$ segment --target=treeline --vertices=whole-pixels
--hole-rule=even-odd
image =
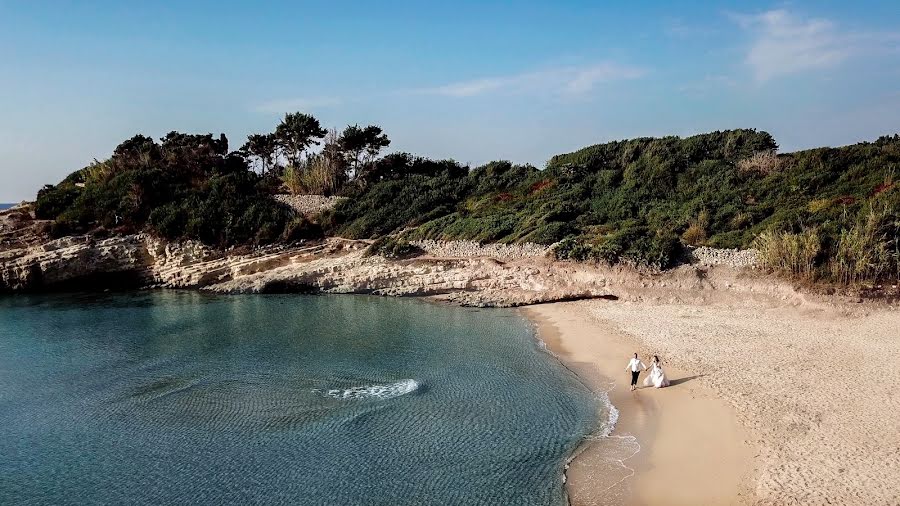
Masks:
[[[136,135],[117,146],[109,158],[74,172],[57,185],[47,185],[38,192],[34,209],[38,218],[55,220],[51,232],[57,236],[73,233],[121,233],[146,230],[168,239],[197,239],[215,246],[270,243],[323,236],[321,227],[295,215],[291,209],[271,198],[271,194],[285,191],[329,194],[376,177],[370,169],[378,154],[390,142],[378,126],[349,126],[341,133],[324,130],[316,118],[302,113],[292,113],[285,116],[272,133],[250,135],[240,150],[230,151],[226,136],[198,135],[171,132],[158,141],[143,135]]]
[[[582,261],[627,262],[667,269],[679,261],[684,245],[736,248],[758,247],[767,265],[803,278],[855,282],[861,280],[898,280],[900,276],[900,186],[894,180],[900,166],[900,136],[893,136],[841,148],[824,148],[778,155],[776,142],[768,133],[751,130],[734,130],[687,137],[644,138],[601,144],[552,158],[544,170],[497,161],[469,171],[452,162],[434,162],[427,171],[377,182],[336,208],[328,225],[334,232],[353,237],[373,237],[404,229],[405,238],[466,239],[481,241],[554,243],[557,257]]]
[[[581,261],[628,262],[667,269],[678,261],[685,245],[724,247],[758,247],[768,265],[800,277],[848,282],[899,278],[900,187],[894,179],[900,165],[900,136],[849,146],[776,155],[777,145],[769,133],[742,129],[686,137],[642,138],[601,144],[553,157],[544,169],[498,161],[471,169],[451,160],[431,160],[404,153],[380,154],[391,143],[379,126],[349,126],[342,131],[324,129],[312,115],[287,114],[271,133],[251,135],[240,149],[230,152],[225,137],[171,133],[158,142],[140,135],[122,143],[108,160],[99,161],[40,191],[36,205],[37,216],[56,220],[56,234],[93,230],[147,230],[170,239],[195,238],[214,245],[257,244],[330,234],[354,238],[443,239],[554,244],[557,257]],[[285,191],[350,197],[310,224],[270,197]]]

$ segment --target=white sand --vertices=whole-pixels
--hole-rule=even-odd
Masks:
[[[854,309],[802,306],[766,306],[756,302],[747,306],[661,304],[634,302],[591,301],[569,304],[598,319],[599,330],[608,324],[636,339],[643,357],[656,352],[672,366],[687,373],[704,375],[694,381],[731,405],[738,421],[747,428],[754,452],[753,465],[756,470],[750,480],[756,504],[837,504],[900,505],[900,312],[896,308],[862,305]],[[674,423],[692,424],[689,418]]]
[[[625,372],[625,365],[636,347],[634,339],[590,317],[583,302],[533,306],[524,312],[536,322],[542,339],[592,390],[601,394],[605,392],[620,414],[611,437],[587,440],[567,471],[567,488],[572,506],[665,504],[671,505],[728,504],[742,502],[751,495],[746,485],[751,468],[752,450],[745,442],[747,437],[729,406],[688,374],[673,367],[666,368],[673,385],[665,389],[641,388],[634,392],[629,391],[630,372]]]

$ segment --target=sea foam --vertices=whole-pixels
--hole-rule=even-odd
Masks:
[[[413,379],[405,379],[393,383],[382,385],[368,385],[355,387],[344,389],[338,389],[320,390],[320,392],[329,397],[345,400],[357,400],[372,399],[385,400],[401,396],[416,391],[420,386],[419,382]]]

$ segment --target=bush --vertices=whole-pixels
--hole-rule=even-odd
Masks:
[[[301,194],[332,195],[345,183],[346,172],[342,161],[334,157],[321,154],[311,154],[296,166],[290,165],[284,169],[281,179],[284,187],[292,194],[296,195]]]
[[[699,245],[703,243],[707,240],[707,235],[706,228],[709,224],[709,215],[708,211],[704,209],[695,220],[692,220],[689,226],[682,235],[682,239],[686,244],[693,245]]]
[[[746,174],[751,173],[765,176],[780,169],[782,165],[781,161],[774,150],[768,150],[755,153],[751,157],[738,161],[737,166],[739,172]]]
[[[619,231],[592,243],[580,238],[569,237],[558,243],[552,251],[555,258],[563,260],[603,262],[611,265],[622,262],[655,269],[666,269],[675,265],[682,253],[683,247],[675,235],[659,232],[652,234],[646,230],[636,227]]]
[[[469,189],[467,178],[459,176],[456,170],[446,170],[433,175],[412,174],[401,178],[383,180],[372,184],[347,200],[341,202],[336,206],[333,214],[334,226],[333,233],[350,238],[371,238],[387,235],[404,228],[416,226],[453,213]]]
[[[369,256],[377,255],[390,259],[400,259],[413,257],[421,255],[424,251],[404,240],[393,237],[383,237],[378,239],[367,248],[366,253]]]
[[[592,260],[597,261],[600,257],[598,250],[594,246],[590,245],[583,241],[572,237],[567,237],[555,245],[552,251],[553,256],[559,260],[584,261]]]
[[[682,239],[686,244],[693,245],[699,245],[705,242],[707,238],[705,229],[697,224],[693,222],[685,231],[682,235]]]
[[[139,135],[120,144],[109,159],[73,173],[56,186],[47,186],[39,192],[35,211],[42,219],[54,219],[59,224],[53,229],[59,234],[89,231],[98,227],[121,230],[148,230],[167,239],[197,239],[214,246],[272,242],[279,239],[292,215],[291,209],[271,199],[260,176],[250,170],[243,158],[227,151],[227,140],[206,135],[189,135],[171,132],[158,143]]]
[[[797,223],[817,230],[821,244],[815,275],[823,275],[822,262],[835,253],[842,229],[850,227],[870,201],[895,210],[900,204],[900,191],[892,176],[900,166],[900,135],[836,149],[824,148],[775,156],[776,144],[769,134],[752,130],[734,130],[687,137],[644,138],[601,144],[552,158],[544,171],[497,161],[472,170],[467,176],[458,164],[451,171],[445,162],[417,162],[407,155],[388,156],[375,172],[382,175],[355,189],[354,198],[334,213],[331,230],[352,237],[376,237],[405,230],[408,237],[510,242],[531,241],[549,244],[570,238],[557,248],[561,258],[671,265],[679,255],[678,232],[685,243],[738,248],[750,247],[761,231],[788,230],[798,234]]]
[[[577,229],[569,222],[552,221],[540,225],[532,232],[522,239],[527,242],[531,242],[539,244],[553,244],[560,240],[577,232]]]
[[[898,223],[891,223],[889,212],[885,209],[881,210],[869,209],[869,212],[848,228],[841,230],[835,253],[829,265],[832,276],[837,281],[844,284],[855,284],[864,280],[877,281],[887,275],[897,278],[898,246]]]
[[[287,191],[293,195],[304,194],[305,188],[301,170],[297,167],[293,166],[289,166],[284,169],[282,176],[283,184]]]
[[[294,192],[339,193],[349,197],[321,218],[328,233],[351,238],[375,238],[403,233],[403,237],[554,244],[559,258],[609,262],[629,262],[663,268],[673,265],[681,251],[680,237],[685,243],[745,248],[755,244],[766,250],[768,265],[800,277],[831,277],[849,282],[900,277],[897,240],[900,188],[893,178],[900,166],[900,136],[885,136],[872,143],[775,155],[777,145],[769,133],[742,129],[686,137],[643,138],[600,144],[553,157],[544,170],[500,160],[472,169],[450,160],[430,160],[400,152],[367,164],[356,179],[335,189],[331,176],[342,171],[324,161],[331,151],[294,160],[297,170],[282,171],[276,165],[262,177],[251,171],[245,158],[228,152],[225,137],[171,133],[158,142],[139,135],[122,143],[108,160],[97,162],[38,193],[37,217],[56,220],[58,233],[72,233],[95,228],[149,230],[168,238],[197,238],[213,245],[286,241],[318,233],[311,225],[292,221],[294,215],[269,197],[286,179]],[[877,226],[866,224],[871,208],[882,210]]]
[[[82,191],[77,187],[73,185],[69,185],[57,187],[52,185],[46,185],[38,192],[35,204],[35,216],[39,219],[55,219],[73,204]]]
[[[807,280],[814,280],[816,273],[816,259],[821,249],[821,239],[816,228],[811,228],[797,233],[769,230],[760,234],[753,244],[758,251],[763,265],[773,269],[785,272],[795,277]]]
[[[284,242],[293,242],[308,239],[319,239],[324,236],[322,227],[302,217],[295,217],[287,223],[283,231],[280,239]]]

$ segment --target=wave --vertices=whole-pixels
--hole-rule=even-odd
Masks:
[[[344,400],[358,400],[371,399],[386,400],[417,391],[420,387],[420,383],[413,379],[405,379],[393,383],[382,385],[368,385],[343,389],[316,390],[329,397]]]

